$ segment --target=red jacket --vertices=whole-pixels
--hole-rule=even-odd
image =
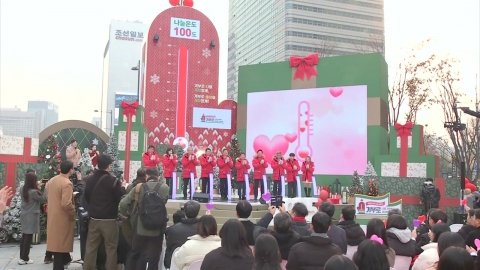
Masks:
[[[276,158],[273,159],[271,164],[272,170],[273,168],[272,176],[272,180],[275,181],[280,181],[280,177],[281,175],[285,175],[285,171],[284,167],[285,165],[285,161],[282,156],[282,158],[279,160],[283,161],[283,165],[280,165]]]
[[[236,181],[239,182],[244,182],[245,180],[245,179],[244,175],[249,172],[247,171],[251,168],[247,159],[243,159],[237,158],[235,166],[236,166],[237,172],[237,176]],[[242,161],[246,161],[246,164],[244,165],[243,166]]]
[[[143,159],[144,167],[147,168],[156,168],[159,163],[161,162],[160,158],[156,152],[153,152],[152,155],[156,157],[155,158],[154,160],[151,160],[151,155],[147,152],[146,151],[143,155]]]
[[[199,163],[197,158],[193,153],[194,158],[193,160],[189,160],[189,156],[187,152],[182,158],[182,164],[183,168],[182,177],[185,178],[190,178],[190,172],[193,172],[194,174],[195,179],[196,177],[196,167]]]
[[[254,159],[253,157],[252,163],[254,170],[254,180],[261,180],[263,179],[263,175],[266,174],[266,168],[268,167],[268,163],[263,156],[262,158],[259,157],[255,157]],[[262,165],[261,162],[263,159],[264,163]]]
[[[315,167],[314,162],[307,163],[307,162],[304,161],[302,164],[302,168],[301,169],[303,174],[302,179],[302,181],[306,181],[310,182],[312,181],[312,177]],[[306,165],[308,164],[309,166],[309,168],[307,170]]]
[[[203,178],[207,178],[209,177],[209,173],[214,172],[214,168],[216,165],[216,160],[214,156],[213,155],[209,156],[205,155],[200,156],[199,161],[200,159],[201,171],[201,177]],[[210,163],[208,160],[210,156],[211,160]]]
[[[231,169],[233,168],[233,161],[231,157],[229,156],[227,156],[229,160],[227,164],[225,161],[226,157],[224,157],[223,155],[219,157],[217,161],[217,164],[219,168],[219,179],[226,179],[227,177],[227,173],[231,173]]]
[[[172,176],[172,172],[175,171],[176,171],[176,167],[178,163],[177,158],[177,157],[174,153],[173,158],[174,159],[170,159],[170,156],[166,154],[165,154],[163,159],[164,171],[164,177],[167,178],[171,178]]]
[[[297,176],[300,169],[301,169],[299,164],[297,160],[295,159],[291,160],[289,159],[288,158],[284,164],[284,166],[287,172],[287,177],[286,175],[287,181],[288,182],[295,182],[296,180],[296,176]],[[296,170],[295,168],[296,165]]]

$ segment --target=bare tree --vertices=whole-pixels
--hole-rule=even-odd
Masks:
[[[416,123],[417,118],[417,114],[422,108],[431,106],[435,101],[431,95],[432,91],[430,85],[431,80],[429,75],[432,71],[431,66],[436,57],[434,54],[427,57],[422,57],[422,51],[426,45],[431,40],[426,40],[410,49],[406,55],[398,65],[389,90],[389,113],[388,117],[389,125],[393,125],[398,122],[403,108],[406,109],[405,117],[408,122]],[[405,103],[409,107],[404,107]]]
[[[432,134],[425,132],[424,134],[423,141],[424,153],[427,155],[435,155],[439,157],[439,168],[440,172],[450,172],[452,167],[452,158],[454,155],[454,150],[449,144],[449,140],[436,135],[437,134]],[[424,125],[427,126],[429,125]]]
[[[383,54],[385,53],[384,35],[373,34],[369,34],[368,38],[359,39],[358,41],[352,42],[352,44],[355,48],[358,53],[374,53],[379,52]]]
[[[335,56],[335,50],[338,46],[338,44],[332,40],[323,40],[320,42],[315,44],[316,53],[318,53],[319,57],[326,57]]]

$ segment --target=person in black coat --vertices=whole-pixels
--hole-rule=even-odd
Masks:
[[[467,239],[468,234],[474,230],[475,230],[475,226],[473,225],[475,222],[475,210],[469,209],[468,211],[467,224],[463,226],[460,229],[457,233],[461,235],[465,241],[466,237]]]
[[[474,222],[473,226],[475,226],[475,229],[468,234],[465,240],[466,245],[471,247],[475,249],[476,247],[475,243],[475,239],[480,239],[480,209],[476,209],[474,213]]]
[[[189,201],[184,204],[184,210],[186,218],[182,219],[181,222],[170,227],[169,228],[165,235],[166,241],[166,248],[165,255],[164,264],[166,268],[170,268],[173,253],[175,249],[182,246],[188,239],[188,237],[192,236],[196,234],[197,225],[198,221],[197,217],[199,213],[200,209],[200,204],[195,201]]]
[[[422,247],[430,242],[430,238],[428,234],[429,230],[436,224],[441,222],[442,223],[447,223],[448,219],[447,214],[443,211],[439,209],[430,209],[427,216],[427,224],[421,224],[416,230],[412,232],[412,237],[416,239],[415,250],[415,255],[421,254],[423,251]]]
[[[257,226],[260,226],[264,228],[268,227],[275,213],[276,209],[275,207],[270,207],[268,213],[260,220],[255,224],[248,219],[250,217],[252,210],[252,205],[248,201],[242,200],[237,203],[236,208],[236,214],[239,221],[244,225],[246,232],[247,241],[250,246],[253,246],[255,243],[253,235],[254,228]]]
[[[296,231],[296,227],[291,217],[283,208],[281,213],[276,214],[274,217],[274,231],[259,226],[255,227],[253,234],[255,240],[260,234],[267,233],[271,234],[277,241],[280,250],[281,256],[283,260],[287,260],[288,258],[291,247],[296,244],[300,240],[300,236]]]
[[[321,269],[322,269],[330,258],[336,255],[342,255],[341,249],[333,243],[332,239],[328,237],[327,233],[331,225],[332,219],[326,214],[318,211],[312,218],[312,222],[311,226],[314,231],[311,236],[301,238],[300,242],[291,248],[286,266],[287,270]]]
[[[310,226],[306,221],[306,217],[308,214],[308,210],[304,203],[296,202],[298,203],[295,203],[292,209],[292,218],[295,223],[297,228],[297,232],[301,237],[306,236],[310,236],[312,233],[312,229],[311,231]]]
[[[327,233],[329,238],[331,238],[334,244],[338,246],[342,250],[343,254],[347,254],[347,237],[345,231],[341,228],[335,225],[331,224],[330,228]],[[326,213],[332,219],[335,211],[335,206],[329,202],[325,202],[320,205],[319,210],[321,212]]]
[[[439,202],[441,198],[440,192],[438,188],[434,186],[432,178],[427,178],[422,187],[420,194],[420,198],[421,202],[424,206],[425,212],[423,213],[428,213],[429,210],[433,208],[439,208]]]
[[[387,220],[387,227],[386,225],[387,232],[387,236],[389,247],[394,250],[396,255],[398,256],[415,257],[415,242],[411,236],[411,232],[408,228],[407,222],[403,216],[397,215],[391,215]]]
[[[354,206],[348,206],[342,209],[341,219],[337,226],[345,231],[347,240],[347,244],[350,246],[358,246],[365,238],[365,231],[361,228],[359,224],[355,223],[355,214],[356,212]]]

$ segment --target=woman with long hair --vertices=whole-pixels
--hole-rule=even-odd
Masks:
[[[466,250],[465,248],[457,247],[449,247],[444,251],[440,257],[438,264],[437,270],[471,270],[475,269],[474,260]]]
[[[359,270],[390,270],[390,265],[387,258],[385,253],[385,249],[382,243],[381,238],[378,237],[374,240],[365,240],[359,245],[356,253],[354,254],[353,259]]]
[[[40,233],[40,204],[46,201],[46,197],[41,192],[37,182],[37,175],[34,173],[27,173],[25,176],[25,181],[21,191],[22,197],[20,220],[21,225],[22,235],[20,246],[20,259],[17,263],[21,265],[29,264],[33,264],[33,260],[30,260],[29,255],[33,234],[37,234]]]
[[[438,239],[438,243],[437,248],[438,258],[440,258],[442,254],[447,248],[452,247],[457,247],[465,249],[466,247],[465,242],[463,238],[460,234],[452,232],[443,232]],[[437,262],[431,267],[427,269],[429,270],[436,270],[438,267],[438,262]]]
[[[323,270],[356,270],[356,266],[355,266],[354,262],[344,255],[336,255],[332,257],[331,257],[324,266]]]
[[[174,153],[173,149],[172,148],[168,148],[163,158],[163,163],[164,171],[163,173],[166,180],[167,185],[170,187],[170,193],[169,195],[171,199],[172,197],[173,192],[177,192],[175,191],[177,190],[173,191],[172,186],[172,181],[177,179],[173,179],[173,172],[176,171],[176,167],[178,163],[177,157]]]
[[[219,233],[221,240],[221,247],[214,250],[207,254],[204,259],[200,270],[223,270],[227,269],[232,270],[238,270],[253,269],[254,265],[254,259],[252,251],[248,244],[245,229],[242,223],[236,219],[230,219],[224,224]]]
[[[100,155],[99,151],[97,151],[97,145],[94,144],[93,143],[88,151],[88,153],[90,157],[92,164],[92,165],[96,170],[98,167],[98,158]]]
[[[431,267],[439,260],[438,253],[438,240],[441,235],[446,232],[451,232],[450,228],[447,224],[443,223],[438,223],[433,226],[428,235],[429,235],[431,241],[429,244],[422,246],[423,251],[418,257],[412,267],[412,270],[423,270]]]
[[[260,234],[255,241],[254,253],[255,259],[255,270],[282,270],[280,263],[281,263],[282,259],[280,255],[280,252],[278,244],[276,240],[272,235],[268,234]]]
[[[384,224],[383,221],[377,218],[374,218],[369,221],[367,225],[366,238],[367,239],[371,239],[374,235],[382,240],[381,243],[382,247],[384,248],[385,254],[387,257],[390,267],[394,267],[396,254],[394,250],[389,246],[387,235],[387,232]],[[355,257],[355,252],[354,255]]]
[[[173,254],[173,261],[176,265],[178,269],[183,270],[188,270],[191,264],[196,261],[203,260],[206,254],[213,250],[218,249],[221,245],[221,238],[217,234],[217,223],[214,217],[210,215],[204,215],[197,221],[196,235],[189,237],[187,241]]]
[[[310,156],[307,156],[302,164],[301,170],[302,172],[302,181],[304,184],[304,188],[305,196],[307,197],[311,197],[312,183],[312,178],[315,168],[314,162],[312,161]]]

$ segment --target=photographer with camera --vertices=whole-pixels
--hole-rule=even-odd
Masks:
[[[90,217],[88,228],[88,234],[85,254],[84,269],[95,269],[96,259],[98,249],[103,239],[105,245],[107,257],[106,266],[106,270],[112,270],[117,268],[117,249],[119,236],[119,232],[117,223],[118,209],[118,205],[123,195],[122,185],[118,178],[109,174],[113,161],[111,157],[107,155],[100,155],[98,158],[98,170],[90,177],[86,181],[86,186],[84,195],[86,201],[89,205],[88,213]]]

